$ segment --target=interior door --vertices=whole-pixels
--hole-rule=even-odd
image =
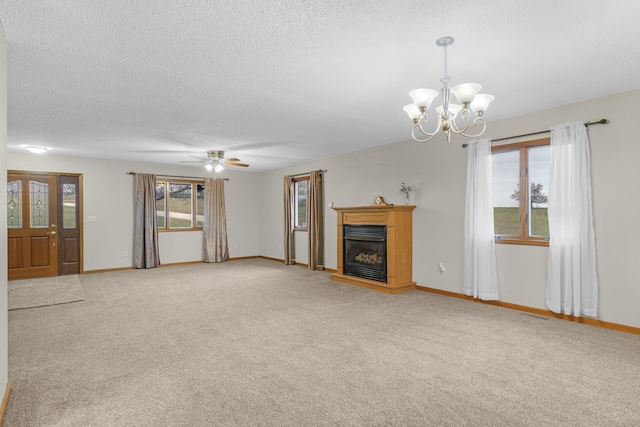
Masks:
[[[8,238],[8,276],[9,280],[28,278],[54,276],[58,275],[57,213],[57,177],[53,175],[25,174],[13,174],[9,173],[7,183],[7,216]]]

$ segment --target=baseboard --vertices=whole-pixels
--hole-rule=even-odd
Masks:
[[[90,274],[99,273],[112,272],[129,270],[133,270],[135,268],[131,267],[121,267],[117,268],[100,269],[94,270],[86,270],[80,273],[83,274]]]
[[[81,274],[87,274],[100,273],[121,271],[130,270],[134,269],[134,267],[121,267],[117,268],[113,268],[94,270],[87,270],[82,272]],[[174,263],[162,264],[158,267],[167,267],[180,265],[184,265],[199,264],[204,262],[201,259],[196,261],[176,262]],[[248,256],[244,257],[229,258],[228,261],[256,258],[265,258],[258,256]]]
[[[8,381],[0,409],[0,426],[2,426],[4,419],[8,406],[10,396],[12,387],[10,381]]]
[[[201,260],[197,260],[199,261],[194,261],[178,262],[165,264],[161,264],[160,267],[166,267],[182,265],[187,265],[200,264],[204,262]]]
[[[284,263],[284,260],[282,259],[275,258],[263,256],[257,256],[252,258],[260,258],[268,260],[275,261],[280,263]],[[323,267],[322,270],[318,270],[321,271],[325,271],[331,273],[336,273],[337,271],[338,270],[334,269]],[[304,268],[308,268],[308,264],[297,262],[296,263],[295,260],[293,265],[299,266]]]
[[[284,260],[282,259],[275,258],[264,256],[257,256],[257,258],[260,258],[268,260],[275,261],[280,263],[284,263]]]
[[[134,269],[134,267],[120,267],[118,268],[101,269],[93,270],[86,270],[81,272],[80,274],[89,274],[111,272],[130,270]],[[258,255],[253,256],[249,256],[237,257],[229,258],[228,261],[234,261],[248,259],[255,259],[259,258],[274,261],[281,263],[285,263],[283,259],[269,257]],[[178,262],[175,263],[161,264],[160,267],[165,267],[181,265],[199,264],[204,262],[201,260],[196,261]],[[301,263],[295,262],[294,264],[301,267],[308,268],[308,264]],[[324,268],[323,270],[332,273],[336,273],[337,270],[328,268]]]
[[[285,259],[281,259],[263,256],[259,256],[256,258],[260,258],[277,262],[282,263],[286,262],[283,260]],[[294,260],[292,265],[300,266],[303,267],[307,268],[308,266],[308,264],[301,263],[297,262]]]
[[[591,318],[579,317],[563,314],[559,314],[543,309],[536,308],[500,301],[487,301],[481,300],[462,294],[454,292],[432,288],[421,286],[416,286],[416,290],[428,292],[486,304],[520,311],[574,322],[633,334],[640,335],[640,328],[626,325],[609,322]]]
[[[237,257],[229,258],[228,261],[234,261],[239,260],[250,259],[263,258],[263,257],[255,255],[253,256],[249,256]]]

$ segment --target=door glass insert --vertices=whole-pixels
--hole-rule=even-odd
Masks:
[[[63,229],[73,229],[77,228],[77,191],[76,184],[68,183],[62,184],[63,190]]]
[[[49,228],[49,185],[46,183],[30,180],[30,196],[31,218],[31,222],[30,224],[31,228]]]
[[[22,180],[15,180],[17,181],[12,181],[7,184],[7,224],[8,228],[22,228]]]

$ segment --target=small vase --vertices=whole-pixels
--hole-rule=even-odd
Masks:
[[[410,204],[410,196],[408,192],[406,193],[405,194],[405,204],[408,205]]]

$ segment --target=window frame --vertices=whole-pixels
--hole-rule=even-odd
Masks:
[[[161,177],[156,178],[156,187],[158,183],[164,183],[165,191],[164,212],[165,216],[164,227],[158,226],[158,232],[179,232],[202,231],[204,226],[197,226],[197,215],[198,185],[203,186],[203,193],[204,191],[204,183],[202,180],[192,179],[177,179]],[[169,192],[170,184],[191,184],[191,205],[192,227],[170,228],[170,211]]]
[[[501,236],[495,235],[495,242],[502,244],[510,244],[540,246],[549,246],[549,237],[530,236],[528,232],[527,214],[529,213],[529,192],[528,190],[530,185],[528,173],[528,150],[531,148],[550,145],[550,137],[524,141],[508,144],[492,146],[492,155],[498,152],[515,151],[519,151],[519,189],[527,189],[527,191],[520,191],[521,196],[519,201],[520,221],[520,236]]]
[[[296,187],[296,183],[302,181],[306,181],[307,191],[307,197],[306,204],[305,208],[308,208],[308,194],[310,179],[310,175],[306,175],[304,176],[293,178],[294,207],[293,205],[294,227],[294,231],[308,231],[308,209],[306,209],[306,225],[303,227],[297,226],[298,212],[298,193]]]

